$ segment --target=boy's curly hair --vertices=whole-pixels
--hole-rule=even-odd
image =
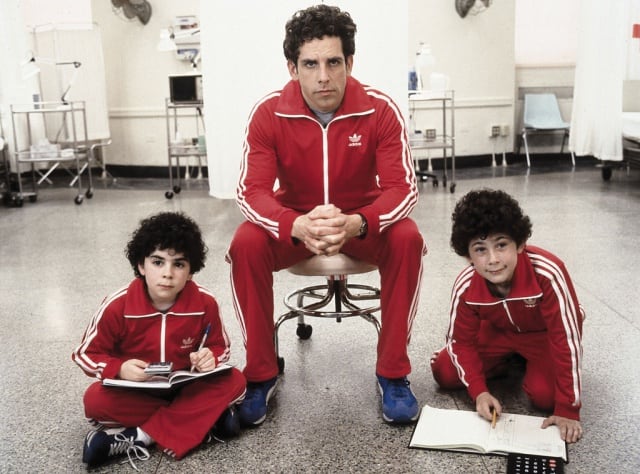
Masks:
[[[315,39],[320,39],[326,36],[340,37],[342,44],[342,48],[345,59],[355,54],[355,35],[357,28],[349,13],[341,10],[337,7],[321,4],[297,11],[285,25],[285,38],[283,44],[285,58],[297,66],[300,48],[305,42]]]
[[[528,216],[524,215],[517,201],[508,194],[501,190],[482,189],[471,191],[461,198],[456,205],[452,217],[452,231],[450,243],[456,254],[465,257],[469,257],[468,247],[471,240],[480,237],[485,237],[491,234],[504,233],[513,239],[518,246],[526,242],[532,233],[532,224]]]
[[[142,220],[137,230],[133,232],[132,236],[125,249],[125,254],[133,269],[135,277],[142,278],[137,265],[144,263],[145,258],[152,254],[156,250],[173,250],[178,253],[182,253],[189,262],[191,274],[195,274],[204,267],[208,249],[203,241],[200,229],[195,221],[181,212],[161,212]]]

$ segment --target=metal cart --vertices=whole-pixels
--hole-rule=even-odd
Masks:
[[[180,158],[185,158],[186,163],[185,178],[189,179],[189,171],[188,158],[195,157],[198,161],[198,177],[202,177],[202,159],[204,158],[206,164],[206,146],[204,140],[203,101],[191,102],[173,102],[167,97],[165,101],[169,179],[169,189],[164,193],[167,199],[173,198],[174,194],[179,194],[181,190]],[[178,125],[180,121],[184,121],[183,126]],[[174,180],[174,165],[175,167],[175,183]]]
[[[77,193],[73,201],[77,204],[82,204],[84,197],[91,198],[93,194],[90,167],[90,155],[88,145],[85,101],[74,102],[37,102],[21,105],[11,105],[11,110],[18,188],[17,205],[21,206],[26,196],[30,202],[37,202],[38,186],[44,182],[50,182],[49,177],[54,170],[64,168],[72,177],[70,187],[76,186]],[[20,164],[28,164],[30,168],[31,191],[24,191]],[[86,169],[88,178],[88,187],[83,194],[82,175]]]

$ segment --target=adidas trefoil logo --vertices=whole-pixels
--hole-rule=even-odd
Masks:
[[[362,146],[361,140],[362,136],[362,135],[355,133],[353,135],[349,136],[349,147]]]
[[[195,340],[191,337],[186,337],[188,338],[183,339],[181,348],[183,349],[187,349],[192,347],[194,343]]]

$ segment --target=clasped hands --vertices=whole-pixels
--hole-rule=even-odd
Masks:
[[[568,443],[574,443],[580,440],[583,434],[583,430],[579,421],[563,417],[553,415],[546,418],[542,423],[541,428],[546,428],[552,425],[557,425],[560,431],[561,438]],[[502,407],[499,401],[492,395],[488,392],[483,392],[476,397],[476,410],[478,414],[487,420],[491,421],[492,417],[492,410],[496,410],[498,418],[502,412]]]
[[[154,376],[143,371],[150,363],[137,359],[129,359],[122,364],[118,376],[121,380],[140,381],[145,381]],[[215,369],[217,365],[216,360],[212,352],[209,348],[205,347],[198,351],[190,353],[190,361],[196,371],[201,372],[209,371]]]
[[[358,214],[345,215],[334,204],[318,205],[306,214],[300,216],[294,220],[292,228],[292,236],[303,242],[306,248],[314,254],[331,256],[337,254],[345,243],[350,239],[357,236],[362,222],[362,217]]]

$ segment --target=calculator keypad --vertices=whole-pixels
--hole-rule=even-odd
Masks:
[[[539,456],[511,453],[508,458],[507,474],[562,474],[564,471],[563,461],[558,458]]]

